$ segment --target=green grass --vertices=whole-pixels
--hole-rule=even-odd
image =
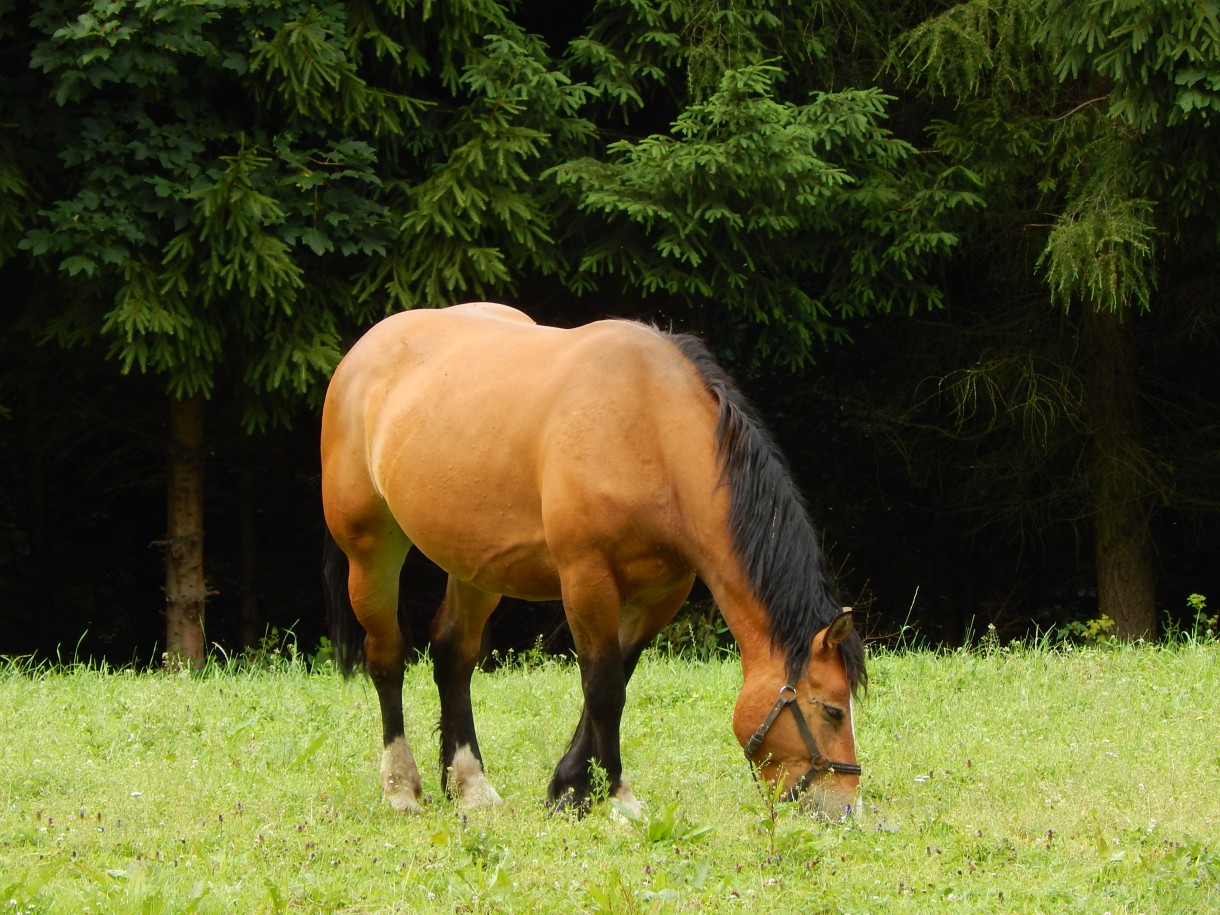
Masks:
[[[558,662],[475,675],[474,694],[488,773],[507,803],[500,809],[462,812],[440,796],[434,730],[438,704],[426,663],[408,671],[409,732],[433,800],[420,818],[399,818],[382,802],[376,776],[379,729],[375,695],[365,681],[309,673],[298,663],[250,673],[215,667],[198,676],[0,667],[0,912],[801,912],[1205,912],[1220,911],[1220,647],[1195,643],[1173,650],[1149,647],[1060,652],[1034,648],[972,653],[884,654],[871,660],[872,695],[856,710],[867,803],[852,825],[821,824],[783,807],[772,821],[728,728],[740,674],[734,661],[694,663],[647,654],[632,683],[624,726],[624,756],[634,790],[650,811],[648,823],[626,823],[604,806],[582,821],[548,816],[542,803],[551,768],[566,745],[579,703],[576,670]]]

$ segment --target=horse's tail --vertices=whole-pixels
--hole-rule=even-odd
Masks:
[[[322,569],[323,597],[328,632],[334,661],[344,676],[349,676],[362,667],[364,662],[363,643],[365,633],[354,614],[347,589],[348,573],[348,559],[328,531],[325,538]]]

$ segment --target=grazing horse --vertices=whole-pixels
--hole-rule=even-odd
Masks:
[[[595,769],[604,771],[611,795],[632,810],[640,809],[622,773],[619,730],[628,680],[644,647],[676,615],[697,576],[707,585],[739,646],[744,678],[732,718],[735,733],[762,779],[834,816],[850,810],[859,787],[850,699],[866,682],[862,642],[834,596],[814,530],[785,463],[755,413],[700,341],[631,322],[603,321],[572,329],[539,326],[516,309],[486,302],[396,314],[380,322],[355,344],[333,374],[321,419],[322,490],[327,527],[348,563],[328,563],[332,627],[339,665],[349,673],[358,660],[360,631],[348,623],[347,602],[363,630],[363,657],[380,702],[383,730],[381,785],[390,804],[399,811],[418,812],[422,782],[404,731],[402,688],[406,648],[397,617],[400,568],[413,545],[449,575],[430,634],[440,705],[441,780],[450,797],[472,805],[497,805],[501,799],[485,775],[471,707],[470,682],[488,619],[503,594],[532,601],[561,598],[578,659],[585,705],[569,747],[554,770],[547,794],[557,808],[588,806]]]

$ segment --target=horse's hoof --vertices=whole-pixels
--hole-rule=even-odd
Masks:
[[[405,737],[398,737],[385,748],[382,755],[380,771],[382,788],[385,796],[394,810],[404,813],[417,814],[421,812],[419,800],[422,792],[422,787],[415,761]]]
[[[485,775],[482,762],[466,745],[457,750],[450,765],[447,769],[445,780],[448,792],[454,800],[471,807],[493,807],[502,805],[503,801]]]
[[[503,800],[485,777],[480,777],[463,783],[460,795],[455,799],[465,806],[472,807],[497,807],[503,805]]]
[[[551,815],[565,814],[580,819],[587,815],[591,808],[591,801],[588,795],[578,795],[574,788],[568,788],[558,796],[548,800],[547,806],[550,810]]]
[[[405,815],[418,815],[422,813],[422,808],[416,798],[405,792],[399,792],[392,795],[387,793],[387,799],[394,810]]]
[[[643,806],[634,795],[624,779],[618,788],[610,798],[617,814],[627,821],[640,820],[643,816]]]

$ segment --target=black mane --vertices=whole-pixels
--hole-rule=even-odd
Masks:
[[[842,611],[827,570],[815,531],[786,462],[758,414],[700,339],[689,335],[666,334],[696,368],[720,405],[716,439],[723,481],[728,484],[730,495],[729,524],[735,549],[757,598],[768,608],[772,643],[786,654],[787,674],[795,680],[807,668],[813,637]],[[857,694],[867,686],[862,639],[855,631],[840,646],[850,688]]]

